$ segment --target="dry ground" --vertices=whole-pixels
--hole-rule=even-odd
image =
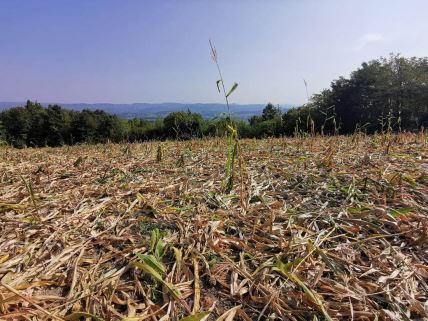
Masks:
[[[84,319],[105,320],[177,320],[193,314],[188,320],[199,320],[206,315],[209,320],[421,320],[428,318],[428,137],[424,135],[400,134],[400,135],[254,140],[242,140],[243,170],[236,169],[235,188],[229,196],[221,193],[221,181],[224,176],[225,146],[222,140],[66,147],[16,150],[8,148],[0,148],[0,320]]]

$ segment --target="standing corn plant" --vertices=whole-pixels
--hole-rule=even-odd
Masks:
[[[240,149],[237,131],[231,120],[231,116],[229,102],[228,97],[235,91],[238,86],[236,82],[227,93],[225,87],[220,67],[218,61],[218,57],[217,52],[210,39],[209,41],[211,52],[211,56],[217,67],[219,78],[216,82],[217,88],[219,93],[223,92],[227,107],[228,111],[227,126],[227,145],[228,149],[227,154],[226,168],[225,169],[226,173],[222,186],[225,193],[230,193],[233,187],[234,173],[234,166],[235,160],[237,153]],[[221,89],[219,88],[221,83]]]

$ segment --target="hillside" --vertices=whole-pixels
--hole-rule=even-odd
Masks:
[[[138,118],[153,120],[159,117],[164,118],[170,113],[176,111],[185,111],[189,110],[192,112],[201,114],[203,118],[207,119],[215,117],[222,113],[227,112],[227,107],[223,104],[199,103],[186,104],[178,103],[161,103],[157,104],[145,103],[123,104],[110,104],[104,103],[84,104],[62,104],[61,102],[60,106],[67,109],[80,111],[84,109],[94,110],[98,109],[103,110],[109,113],[114,114],[123,119]],[[261,114],[265,104],[231,104],[231,111],[236,118],[243,119],[247,119],[252,116]],[[24,106],[26,102],[0,102],[0,111],[13,107],[20,106]],[[281,105],[281,108],[285,111],[289,109],[292,105]],[[50,103],[41,103],[46,107]]]

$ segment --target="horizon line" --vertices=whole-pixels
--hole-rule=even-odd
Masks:
[[[15,104],[19,104],[26,103],[28,100],[37,103],[41,104],[45,104],[72,105],[70,104],[77,105],[93,105],[97,104],[114,105],[134,105],[139,104],[156,105],[169,104],[192,105],[202,104],[211,105],[226,105],[226,103],[214,102],[191,102],[193,103],[185,102],[145,102],[123,103],[99,102],[90,102],[92,103],[84,102],[55,102],[41,101],[28,99],[21,101],[6,101],[0,100],[0,103]],[[279,105],[280,106],[300,106],[306,103],[300,103],[296,104],[290,103],[271,103],[275,106]],[[266,105],[272,102],[268,102],[266,103],[229,103],[229,105]]]

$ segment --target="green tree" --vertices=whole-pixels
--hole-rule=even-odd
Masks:
[[[29,135],[30,129],[30,118],[25,108],[21,107],[15,107],[17,108],[12,108],[1,113],[1,121],[2,121],[5,133],[6,141],[10,144],[15,147],[21,148],[27,146],[27,139]]]
[[[357,128],[362,128],[368,132],[391,130],[416,130],[422,125],[426,126],[426,121],[428,113],[428,58],[406,58],[392,54],[388,57],[365,62],[356,71],[352,72],[349,80],[342,77],[332,82],[330,89],[312,97],[311,101],[308,105],[325,117],[323,122],[325,126],[334,122],[337,129],[339,126],[342,133],[351,133]]]
[[[263,121],[272,120],[274,119],[282,116],[282,112],[278,105],[276,108],[272,103],[268,103],[262,112],[262,119]]]
[[[67,110],[61,109],[61,107],[57,105],[49,105],[46,111],[47,115],[47,123],[48,133],[47,142],[49,146],[59,146],[65,144],[71,144],[72,142],[71,126],[72,118],[72,113]]]
[[[202,133],[203,119],[200,114],[191,113],[189,110],[188,112],[173,112],[166,116],[164,120],[164,125],[167,136],[174,138],[183,139],[189,139],[193,137],[201,137]]]
[[[3,125],[1,118],[0,121],[0,145],[6,142],[6,134],[5,129]]]

